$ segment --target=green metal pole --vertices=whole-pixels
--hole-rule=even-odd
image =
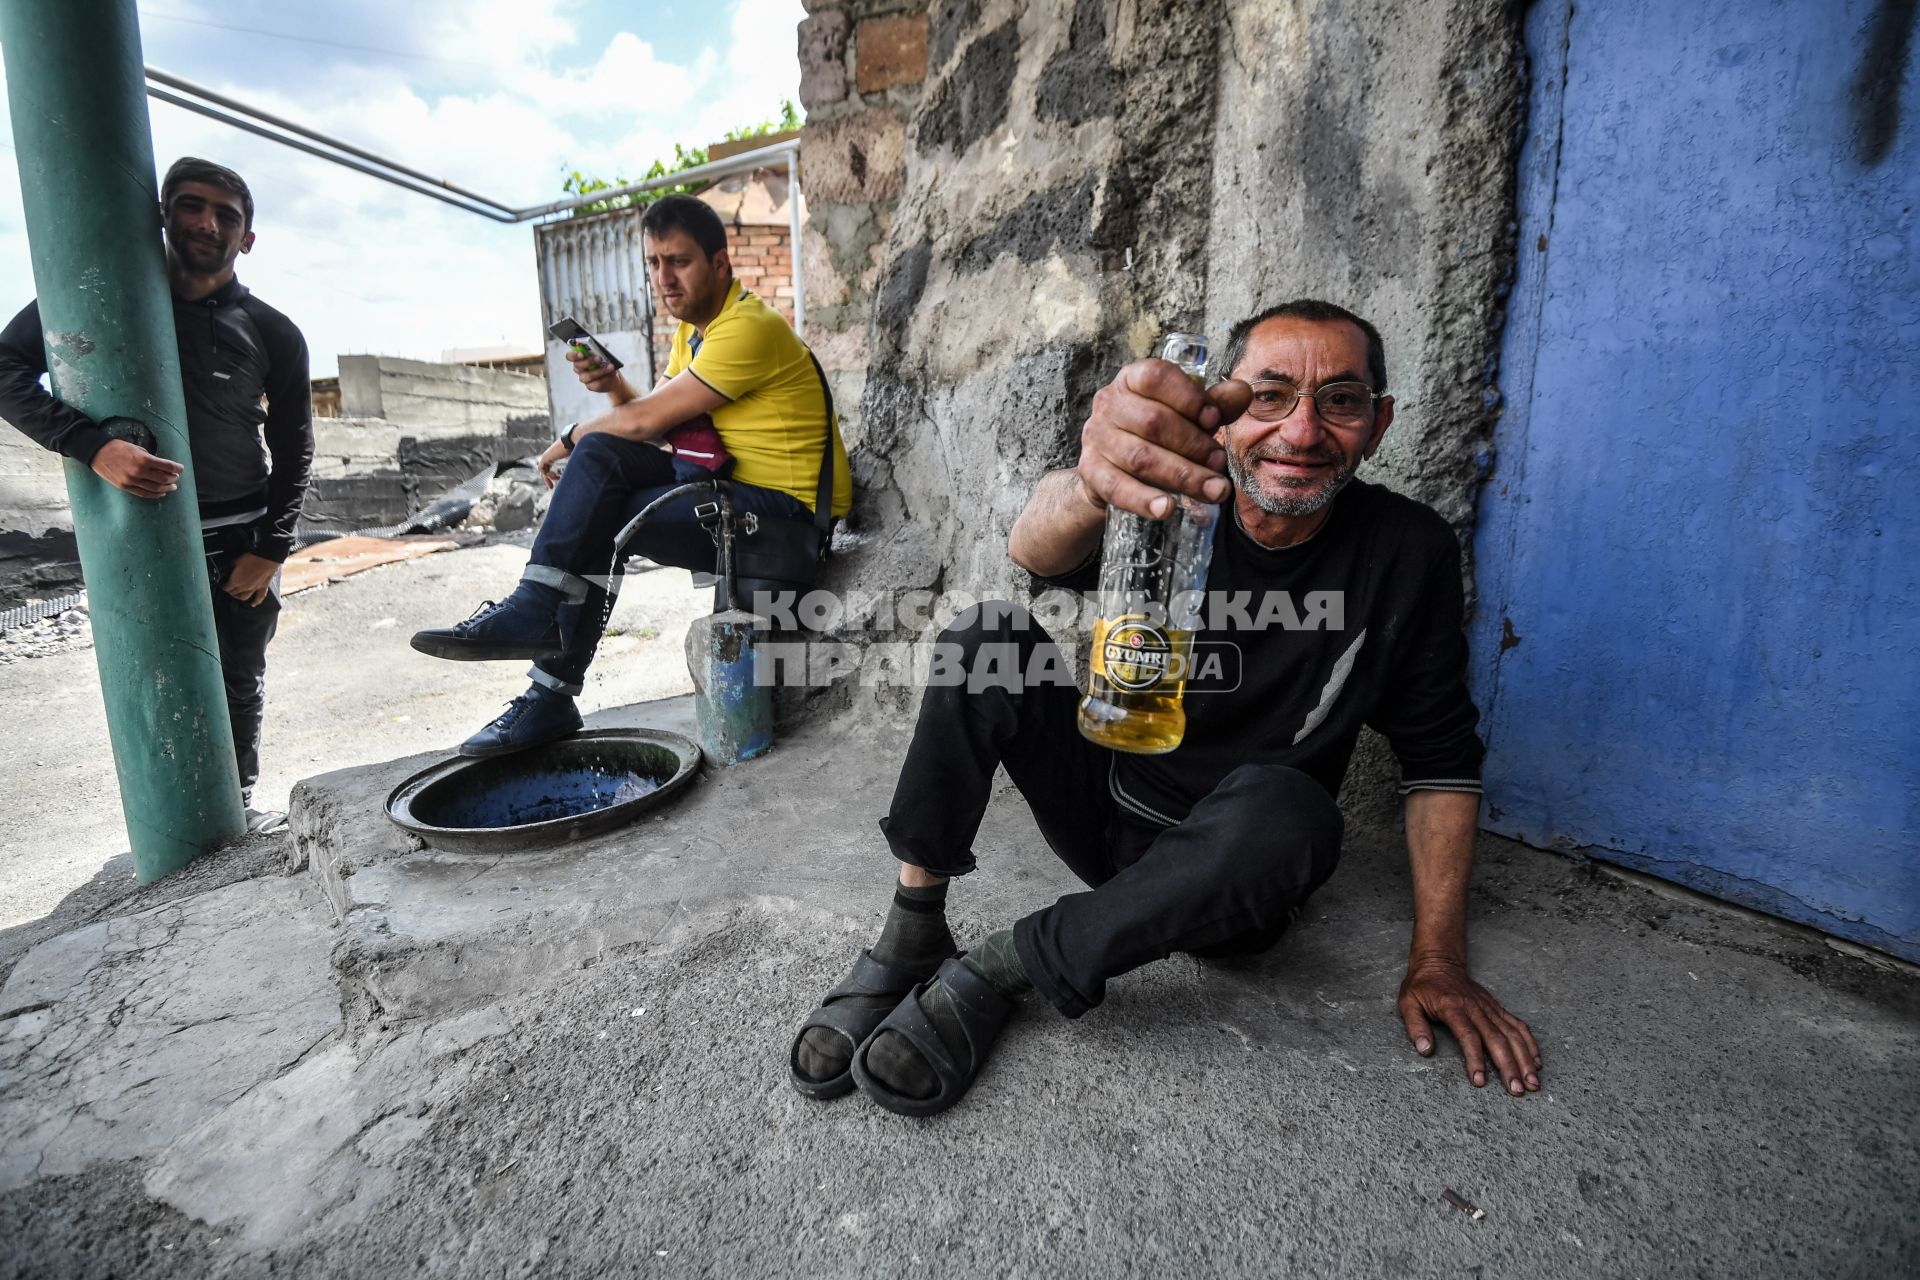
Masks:
[[[139,32],[134,0],[0,1],[0,38],[35,281],[54,395],[105,426],[186,467],[175,493],[157,501],[134,498],[67,459],[66,481],[89,600],[98,669],[136,875],[148,883],[241,834],[245,826],[200,533],[169,285],[165,273]],[[20,721],[30,733],[31,710]]]

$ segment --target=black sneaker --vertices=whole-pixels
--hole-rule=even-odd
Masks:
[[[412,635],[411,647],[428,655],[456,661],[537,660],[559,656],[562,651],[560,629],[554,611],[516,592],[500,603],[487,601],[468,618],[452,627],[421,630]]]
[[[520,751],[568,736],[582,729],[582,719],[572,697],[535,685],[509,703],[506,711],[460,746],[459,755],[467,757],[489,757]]]

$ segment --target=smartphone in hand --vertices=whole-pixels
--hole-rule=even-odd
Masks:
[[[617,370],[623,367],[622,362],[612,355],[598,339],[571,317],[561,317],[548,327],[548,332],[557,340],[568,345],[579,355],[596,361],[598,366]]]

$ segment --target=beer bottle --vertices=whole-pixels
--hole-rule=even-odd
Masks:
[[[1107,512],[1095,622],[1088,664],[1088,689],[1078,708],[1078,725],[1083,737],[1110,749],[1141,754],[1160,754],[1174,750],[1183,739],[1186,720],[1182,704],[1194,633],[1198,628],[1219,507],[1175,494],[1173,510],[1163,520],[1152,520],[1110,506]],[[1204,336],[1170,332],[1162,342],[1161,355],[1203,385],[1208,348]]]

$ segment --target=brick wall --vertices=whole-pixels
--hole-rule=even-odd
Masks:
[[[745,287],[773,305],[791,324],[793,319],[792,258],[789,228],[782,226],[751,226],[735,230],[730,237],[730,255],[735,273]]]

